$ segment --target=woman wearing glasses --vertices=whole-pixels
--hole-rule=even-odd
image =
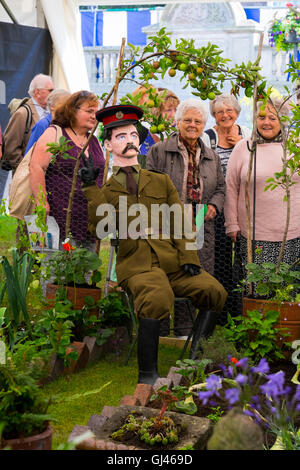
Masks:
[[[146,163],[148,169],[159,170],[168,174],[176,187],[183,204],[188,204],[193,211],[192,216],[195,222],[197,206],[204,204],[207,210],[204,220],[204,240],[203,247],[197,251],[202,268],[214,276],[214,218],[222,212],[225,195],[225,182],[219,156],[211,149],[206,146],[200,138],[207,120],[208,113],[201,99],[191,98],[181,102],[177,108],[175,116],[177,131],[171,134],[170,138],[162,142],[158,142],[152,146],[147,154]],[[175,329],[176,311],[174,321],[174,331]],[[183,335],[189,334],[186,331]]]
[[[217,152],[220,157],[223,173],[226,178],[226,171],[229,158],[236,144],[242,139],[250,136],[250,130],[236,123],[236,121],[241,111],[241,107],[236,98],[232,95],[225,93],[217,96],[214,100],[210,102],[210,113],[214,118],[216,122],[215,126],[204,131],[210,138],[210,147]],[[232,241],[225,233],[225,229],[224,225],[225,221],[223,209],[215,220],[215,235],[216,239],[215,248],[215,256],[214,275],[219,281],[221,280],[228,293],[228,297],[221,318],[225,323],[227,316],[227,312],[233,316],[239,313],[239,306],[236,298],[238,294],[233,293],[233,289],[237,287],[233,279],[232,254]]]
[[[232,95],[224,93],[225,94],[218,95],[214,100],[210,102],[210,113],[214,118],[216,122],[215,126],[209,129],[205,130],[205,133],[209,135],[211,148],[219,154],[221,161],[223,171],[225,177],[227,164],[231,153],[235,145],[242,139],[250,136],[250,130],[247,128],[236,123],[236,121],[240,113],[241,108],[236,98]]]
[[[37,204],[40,190],[44,192],[46,212],[55,218],[60,230],[60,240],[64,240],[65,236],[66,215],[72,183],[73,174],[76,160],[87,141],[89,134],[96,122],[95,114],[99,107],[99,102],[96,96],[88,91],[81,91],[73,94],[61,105],[56,108],[52,124],[42,135],[37,142],[31,158],[30,169],[30,180],[33,193]],[[81,182],[77,179],[71,217],[71,224],[70,229],[72,237],[72,244],[81,245],[87,248],[94,246],[94,242],[88,230],[88,222],[87,201],[81,190]],[[101,168],[96,183],[100,187],[102,183],[105,161],[98,139],[93,135],[85,152],[86,158],[92,158],[95,167]],[[68,145],[67,155],[58,155],[54,158],[49,152],[47,144],[56,142],[56,129],[53,124],[60,126]],[[84,165],[81,161],[79,168]]]

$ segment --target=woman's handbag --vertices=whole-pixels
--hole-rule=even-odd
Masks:
[[[9,188],[9,215],[23,221],[25,215],[31,215],[34,211],[35,203],[30,183],[30,172],[29,167],[31,159],[36,143],[34,144],[26,154],[17,168]],[[56,141],[57,143],[62,135],[62,130],[60,126],[55,126],[56,130]]]

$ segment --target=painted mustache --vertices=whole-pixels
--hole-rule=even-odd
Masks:
[[[122,152],[122,154],[125,154],[128,150],[132,149],[138,152],[139,152],[139,150],[134,144],[130,143],[128,143],[125,147]]]

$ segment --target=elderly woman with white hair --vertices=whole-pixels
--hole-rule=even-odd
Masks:
[[[251,226],[255,225],[255,244],[261,247],[261,253],[257,259],[257,253],[253,253],[253,261],[272,262],[276,264],[284,234],[287,207],[284,198],[285,193],[284,188],[279,187],[274,191],[265,191],[266,180],[282,170],[282,163],[283,153],[281,128],[276,109],[280,115],[289,115],[289,105],[278,99],[272,99],[266,106],[265,110],[260,110],[262,103],[258,103],[257,110],[256,178],[254,182],[253,170],[251,175],[250,186],[251,218],[253,220],[253,192],[255,187],[255,221],[251,220]],[[247,262],[247,217],[245,203],[245,190],[249,160],[249,139],[243,139],[234,149],[228,162],[226,180],[227,184],[225,206],[224,205],[226,233],[234,241],[240,239],[242,259],[244,266]],[[297,173],[293,178],[294,185],[290,189],[291,207],[290,222],[287,235],[287,240],[283,256],[283,262],[292,263],[299,257],[300,249],[300,177]]]
[[[180,102],[177,108],[175,116],[177,131],[171,134],[168,140],[154,144],[147,153],[146,162],[147,169],[158,170],[168,174],[176,187],[183,204],[190,204],[193,208],[193,217],[195,217],[198,204],[204,204],[207,210],[204,220],[204,243],[198,254],[202,268],[210,274],[214,275],[214,218],[222,211],[225,197],[225,181],[219,156],[204,144],[201,138],[208,116],[208,112],[204,104],[200,99],[192,98]]]

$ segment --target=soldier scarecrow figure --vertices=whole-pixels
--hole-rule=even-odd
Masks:
[[[118,233],[119,241],[116,262],[116,273],[119,285],[133,296],[134,307],[139,321],[138,334],[138,383],[154,384],[155,380],[159,377],[157,367],[160,321],[171,314],[174,303],[174,297],[189,297],[199,312],[196,319],[190,354],[191,358],[195,358],[199,339],[210,335],[215,327],[217,313],[222,311],[227,295],[226,291],[220,283],[200,267],[197,251],[183,230],[184,210],[175,187],[167,174],[140,168],[137,158],[145,129],[139,121],[143,114],[141,108],[131,105],[117,105],[102,109],[96,113],[97,120],[103,123],[104,131],[104,146],[112,153],[113,159],[112,175],[100,190],[95,184],[98,172],[91,159],[84,159],[85,167],[79,171],[83,191],[88,200],[89,230],[100,239],[108,235],[102,228],[108,225],[107,211],[111,208],[110,221]],[[159,212],[158,208],[176,208],[173,218],[168,210]],[[169,225],[163,220],[166,214],[170,216]]]

